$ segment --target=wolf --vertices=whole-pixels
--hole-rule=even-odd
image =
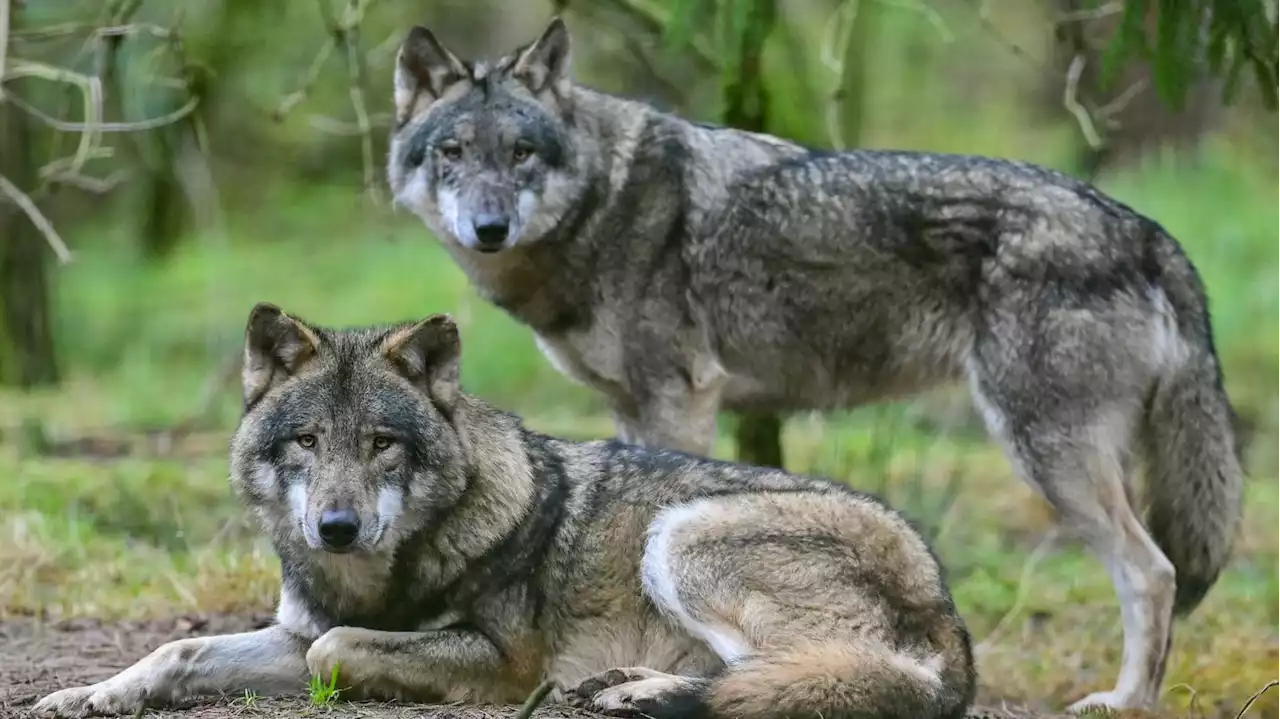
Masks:
[[[62,690],[39,701],[35,711],[63,716],[131,712],[141,704],[171,704],[201,695],[298,692],[312,674],[328,678],[335,667],[350,695],[400,700],[513,702],[550,681],[562,701],[603,712],[654,717],[960,719],[973,699],[976,681],[969,635],[930,547],[902,516],[875,498],[830,481],[611,440],[576,442],[545,436],[461,389],[461,342],[448,314],[385,327],[326,330],[265,303],[254,307],[245,333],[244,412],[230,444],[230,482],[270,536],[283,568],[276,624],[255,632],[174,641],[98,685]]]
[[[770,135],[701,124],[573,82],[570,35],[556,17],[536,39],[493,61],[463,61],[421,25],[409,30],[398,52],[387,176],[396,204],[420,217],[481,295],[533,331],[539,349],[560,372],[606,397],[622,441],[707,455],[721,410],[767,413],[834,410],[905,397],[949,383],[967,383],[977,409],[1019,476],[1048,500],[1062,526],[1104,562],[1118,596],[1123,623],[1123,654],[1116,685],[1075,702],[1071,709],[1149,707],[1159,696],[1175,618],[1197,607],[1230,558],[1241,507],[1242,465],[1201,279],[1178,243],[1160,224],[1081,181],[1033,164],[978,156],[889,150],[819,151]],[[1145,523],[1133,474],[1138,459],[1147,460]]]

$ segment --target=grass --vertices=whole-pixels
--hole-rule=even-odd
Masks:
[[[336,662],[327,681],[319,675],[312,675],[308,688],[308,697],[312,706],[319,707],[330,707],[337,701],[342,690],[338,688],[337,684],[339,676],[340,664]]]
[[[581,439],[609,435],[612,430],[600,398],[562,378],[534,351],[530,333],[481,300],[414,220],[357,209],[349,188],[277,188],[261,200],[270,211],[235,213],[225,235],[196,238],[163,266],[145,266],[132,257],[127,233],[109,222],[70,235],[80,259],[58,273],[54,322],[67,380],[56,390],[0,394],[0,504],[0,615],[143,617],[193,611],[246,612],[270,609],[278,587],[278,564],[226,488],[225,442],[239,410],[235,387],[217,395],[208,418],[210,429],[185,439],[167,456],[53,457],[34,451],[68,437],[171,426],[191,413],[215,369],[237,352],[248,309],[262,299],[325,324],[386,322],[446,310],[457,316],[464,342],[463,381],[470,391],[523,416],[536,429]],[[1045,504],[1014,478],[1007,462],[978,429],[962,393],[942,392],[916,401],[788,420],[784,439],[789,469],[824,474],[885,496],[927,530],[949,572],[955,598],[980,647],[981,674],[988,695],[1058,707],[1115,681],[1121,647],[1118,605],[1102,565],[1075,546],[1056,540]],[[1195,163],[1164,157],[1104,179],[1103,189],[1162,222],[1183,243],[1207,284],[1229,391],[1252,433],[1243,525],[1234,561],[1199,610],[1177,626],[1163,706],[1170,715],[1232,716],[1277,673],[1277,515],[1280,505],[1277,481],[1277,187],[1275,173],[1224,141],[1210,141]],[[964,150],[1023,155],[1001,142],[1007,121],[978,138],[963,137]],[[331,701],[337,676],[313,680],[310,697]],[[1276,694],[1259,696],[1249,716],[1277,716]],[[727,435],[716,445],[717,456],[733,456]]]

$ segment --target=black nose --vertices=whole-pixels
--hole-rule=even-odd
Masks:
[[[324,511],[319,522],[318,529],[320,537],[326,548],[337,550],[348,548],[355,540],[359,530],[359,521],[354,511],[350,509]]]
[[[479,244],[479,248],[483,251],[494,251],[500,248],[508,237],[510,221],[508,217],[502,215],[482,214],[476,217],[473,224]]]

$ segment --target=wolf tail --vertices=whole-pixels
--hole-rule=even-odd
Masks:
[[[971,661],[950,669],[933,667],[889,649],[832,642],[754,656],[727,667],[719,676],[702,682],[680,697],[667,697],[660,706],[644,707],[645,714],[658,719],[813,719],[961,719],[974,698],[974,678]]]
[[[1170,236],[1158,230],[1155,248],[1161,272],[1158,283],[1172,306],[1181,340],[1166,371],[1157,381],[1148,408],[1145,425],[1145,452],[1149,465],[1147,525],[1156,543],[1174,566],[1176,582],[1175,613],[1182,616],[1193,610],[1212,587],[1230,556],[1241,509],[1244,475],[1235,430],[1235,414],[1224,389],[1221,369],[1213,342],[1207,302],[1198,273]]]

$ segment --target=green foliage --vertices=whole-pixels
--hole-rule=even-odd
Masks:
[[[1195,78],[1199,61],[1203,58],[1209,72],[1225,76],[1224,102],[1233,100],[1241,73],[1248,68],[1256,78],[1258,89],[1268,107],[1275,110],[1277,103],[1277,25],[1267,16],[1266,0],[1125,0],[1119,28],[1105,52],[1101,81],[1112,82],[1123,63],[1135,56],[1151,64],[1156,88],[1162,100],[1173,107],[1181,107],[1188,87]],[[1146,19],[1153,10],[1157,19],[1154,37],[1147,32]]]
[[[342,690],[338,688],[337,682],[339,677],[340,663],[335,663],[327,681],[319,675],[313,675],[310,680],[308,688],[308,694],[311,705],[318,707],[330,707],[337,701]]]
[[[1170,108],[1181,109],[1189,86],[1203,70],[1225,77],[1223,100],[1228,103],[1234,99],[1242,72],[1251,72],[1268,108],[1277,107],[1277,26],[1267,15],[1266,0],[1124,0],[1119,24],[1104,53],[1101,77],[1103,85],[1113,82],[1121,67],[1133,59],[1150,64],[1157,94]],[[700,33],[712,37],[714,50],[726,74],[735,73],[742,46],[758,21],[757,0],[671,0],[670,19],[663,34],[669,49],[685,49]],[[860,2],[859,12],[882,0],[841,0],[845,3]],[[1148,32],[1147,22],[1154,13],[1154,32]],[[1098,10],[1105,0],[1093,0],[1094,10]]]

